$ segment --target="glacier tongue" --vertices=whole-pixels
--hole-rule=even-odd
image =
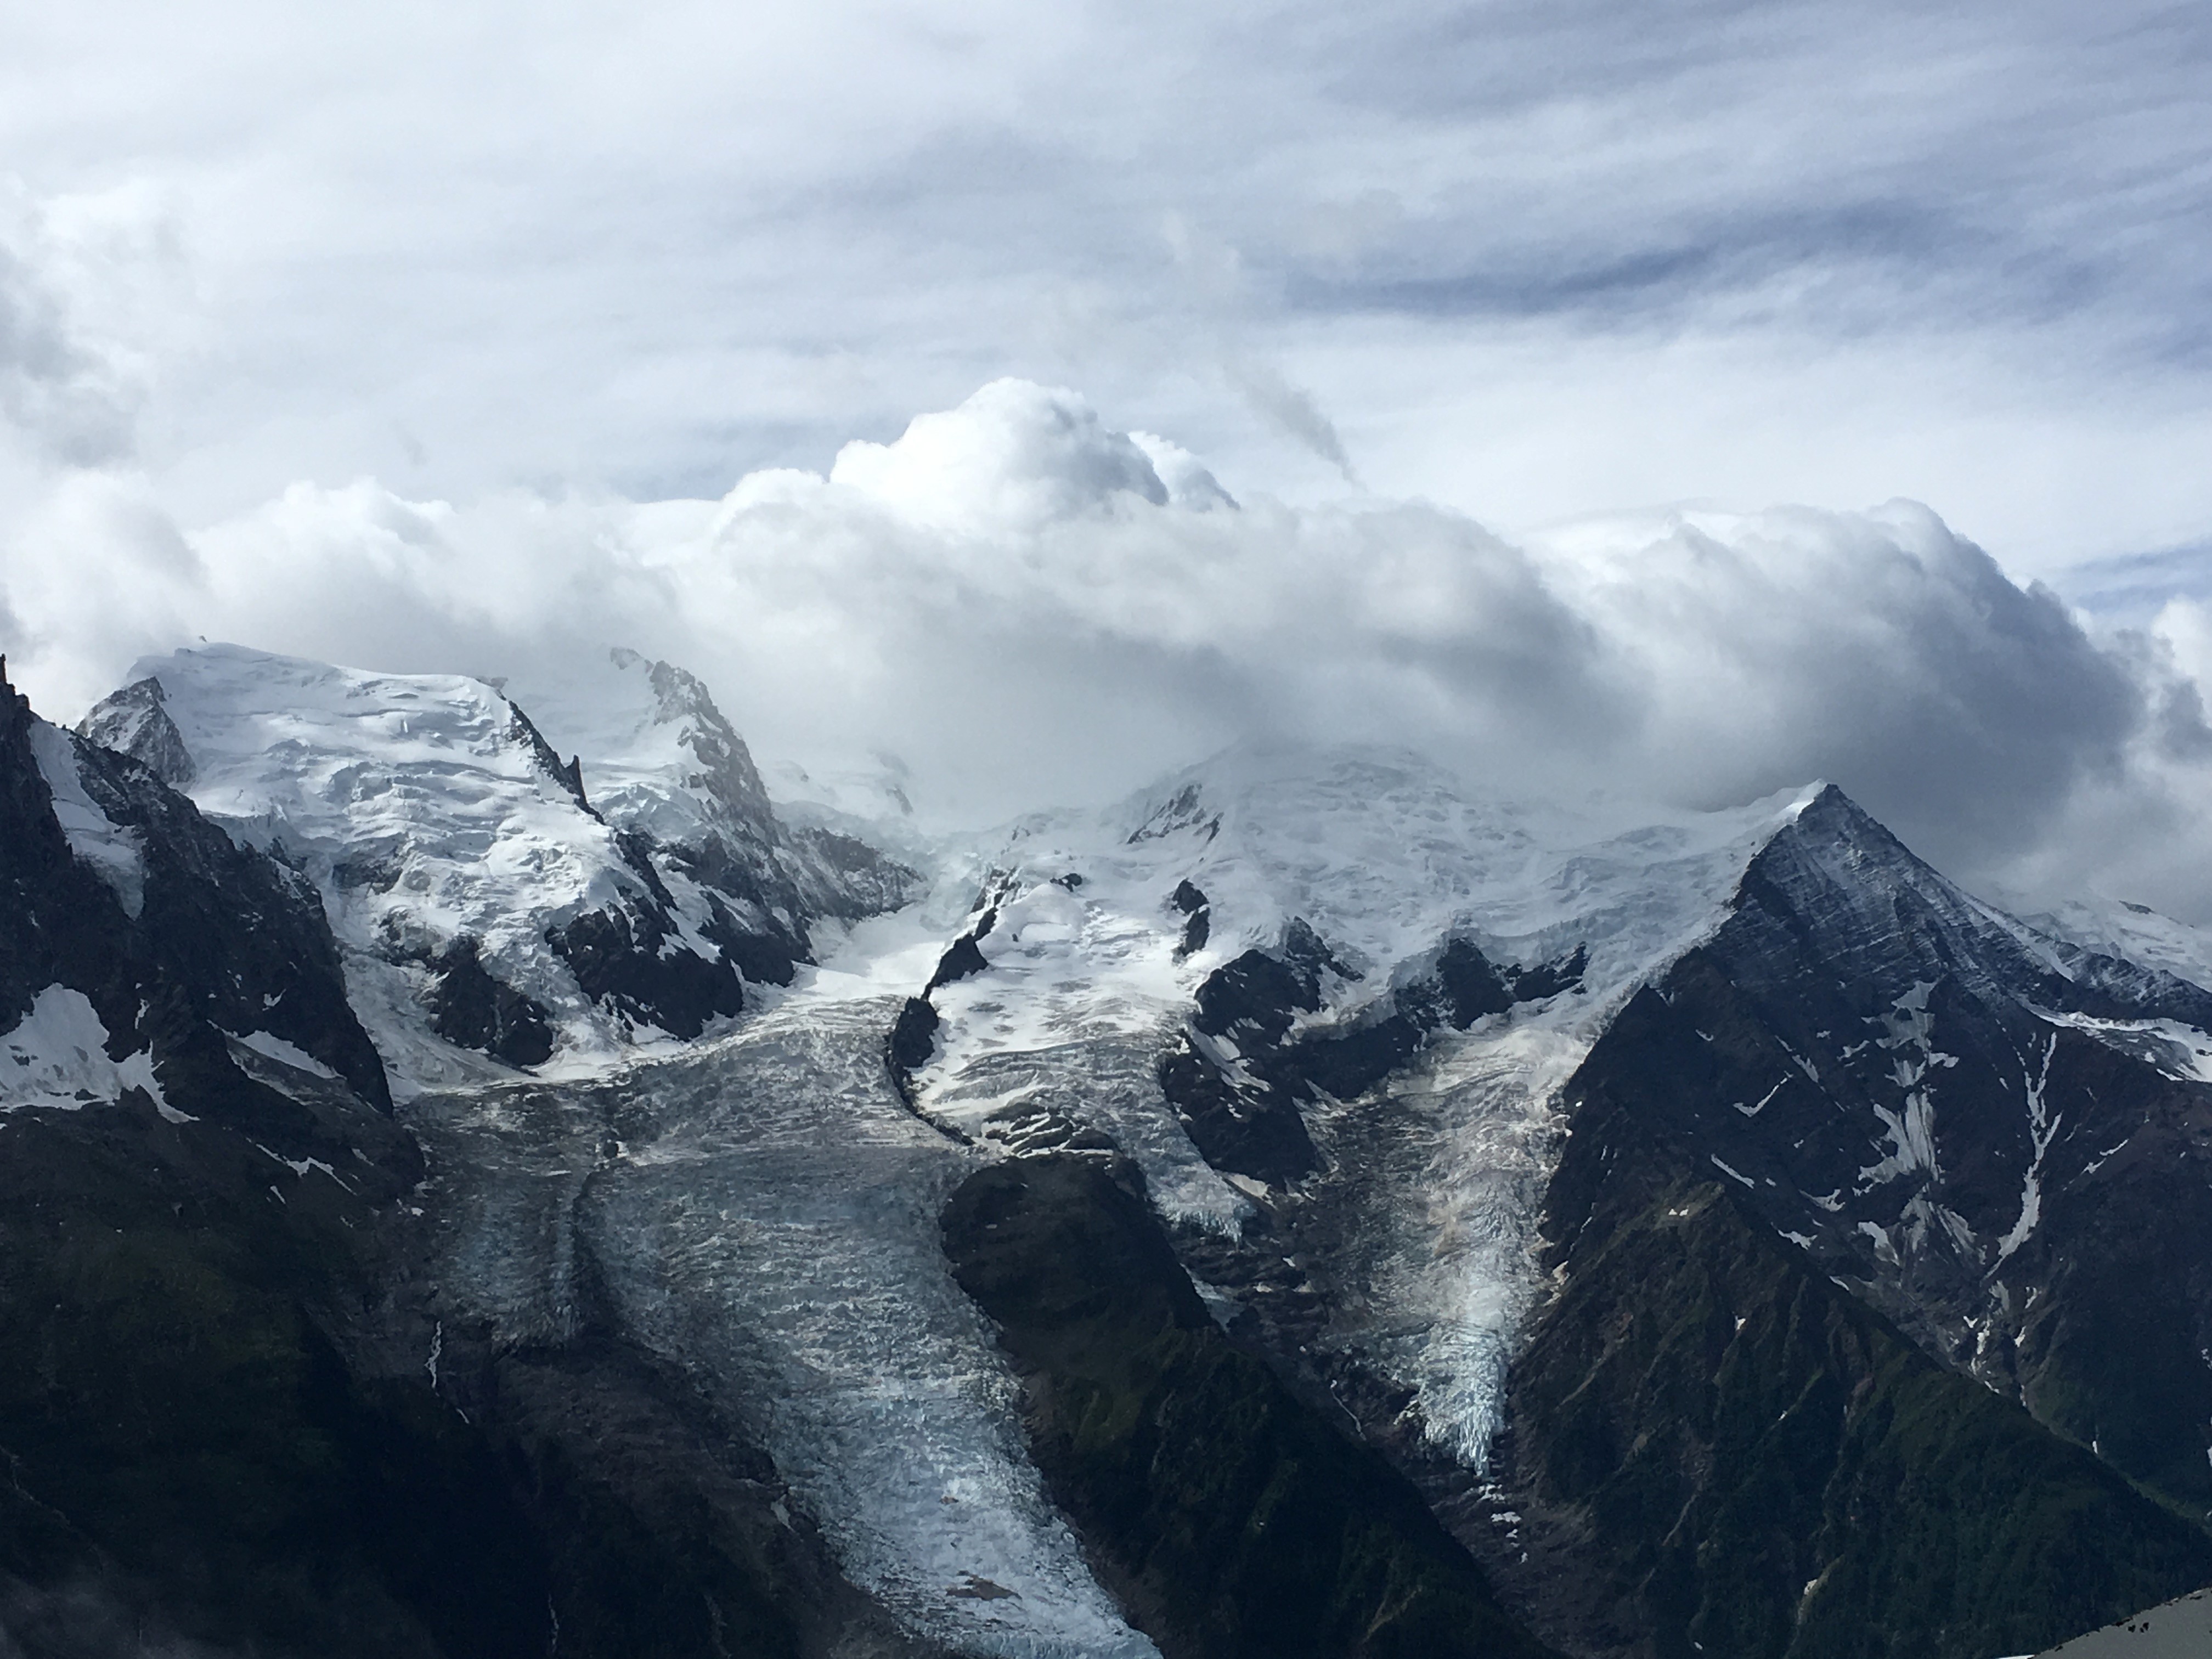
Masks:
[[[1050,1504],[1025,1449],[1018,1384],[985,1318],[954,1283],[937,1231],[945,1200],[984,1156],[930,1128],[905,1109],[883,1066],[883,1040],[898,1000],[866,975],[806,970],[779,1005],[730,1035],[597,1085],[527,1085],[414,1101],[407,1115],[431,1152],[454,1316],[489,1321],[502,1341],[562,1341],[578,1332],[585,1279],[626,1337],[682,1367],[769,1453],[854,1580],[881,1599],[915,1632],[963,1652],[1024,1659],[1136,1658],[1155,1653],[1092,1578],[1077,1540]]]

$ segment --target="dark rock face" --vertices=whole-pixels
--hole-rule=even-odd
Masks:
[[[798,826],[786,831],[805,865],[835,878],[819,881],[812,895],[817,915],[853,921],[896,908],[908,901],[922,884],[920,873],[857,837],[822,827]]]
[[[1632,1159],[1628,1128],[1608,1133],[1609,1109],[1588,1109],[1557,1188],[1591,1200],[1552,1214],[1550,1248],[1566,1288],[1538,1322],[1510,1383],[1510,1431],[1497,1462],[1531,1566],[1515,1570],[1543,1628],[1580,1653],[1774,1655],[1985,1655],[2032,1652],[2212,1574],[2212,1542],[2082,1449],[2043,1431],[2023,1412],[1924,1357],[1885,1321],[1829,1283],[1719,1183],[1667,1176],[1662,1159]]]
[[[668,1655],[677,1659],[922,1654],[837,1575],[817,1537],[777,1518],[781,1483],[761,1455],[705,1414],[691,1386],[600,1328],[557,1348],[495,1349],[478,1332],[430,1325],[422,1310],[423,1225],[354,1169],[352,1193],[317,1169],[295,1176],[231,1131],[121,1108],[10,1121],[0,1170],[0,1630],[25,1659],[93,1659],[138,1651],[253,1652],[280,1659]]]
[[[579,806],[589,808],[582,780],[580,758],[573,757],[568,763],[562,763],[556,752],[520,708],[508,704],[514,734],[529,747],[539,769],[561,786],[574,799]]]
[[[1522,1002],[1540,1000],[1580,988],[1588,959],[1587,946],[1579,946],[1560,961],[1539,964],[1530,969],[1510,968],[1504,971],[1511,1000]],[[1455,1024],[1471,1024],[1471,1018],[1455,1014]],[[1487,1008],[1480,1012],[1496,1012]]]
[[[1291,1033],[1297,1015],[1322,1010],[1329,984],[1358,979],[1303,920],[1291,921],[1279,954],[1249,950],[1207,977],[1198,988],[1191,1031],[1162,1059],[1161,1087],[1196,1147],[1215,1168],[1279,1185],[1292,1182],[1321,1166],[1299,1106],[1319,1092],[1341,1101],[1355,1097],[1413,1060],[1439,1027],[1465,1029],[1484,1016],[1575,988],[1587,954],[1580,950],[1559,963],[1498,969],[1470,941],[1453,938],[1440,949],[1433,971],[1396,988],[1354,1024]]]
[[[922,994],[926,999],[941,987],[986,972],[990,965],[980,949],[979,939],[988,935],[995,921],[995,911],[987,909],[976,927],[961,935],[945,952]]]
[[[1595,1656],[1971,1656],[2035,1650],[2212,1575],[2212,1540],[2098,1460],[1972,1381],[1939,1365],[1772,1232],[1732,1178],[1699,1174],[1677,1149],[1646,1139],[1640,1103],[1589,1076],[1546,1219],[1547,1263],[1563,1288],[1542,1312],[1510,1374],[1508,1431],[1492,1471],[1516,1526],[1491,1553],[1510,1593],[1542,1631],[1571,1651]]]
[[[1899,1322],[1927,1351],[2029,1407],[2041,1419],[2201,1515],[2212,1508],[2212,1196],[2203,1159],[2212,1139],[2212,1086],[2196,1080],[2191,1054],[2154,1022],[2212,1020],[2212,995],[2171,977],[2057,950],[1967,902],[1838,794],[1831,793],[1756,859],[1723,930],[1627,1008],[1587,1062],[1582,1085],[1633,1103],[1653,1135],[1738,1191],[1743,1203]]]
[[[133,1103],[68,1115],[18,1112],[3,1133],[9,1156],[0,1162],[0,1449],[12,1473],[0,1499],[0,1626],[27,1656],[216,1650],[289,1654],[518,1655],[543,1652],[550,1565],[490,1447],[424,1390],[392,1386],[360,1370],[343,1340],[349,1315],[382,1297],[372,1241],[401,1186],[389,1175],[398,1149],[367,1139],[377,1120],[355,1103],[344,1127],[379,1157],[294,1173],[228,1124],[233,1102],[215,1086],[194,1095],[200,1121],[172,1125]]]
[[[115,1057],[151,1048],[163,1079],[204,1066],[218,1077],[229,1068],[222,1034],[271,1033],[335,1070],[367,1103],[388,1110],[389,1095],[380,1060],[348,1004],[337,950],[316,896],[305,882],[269,858],[239,848],[142,764],[38,721],[22,698],[0,678],[0,1018],[12,1026],[45,987],[59,984],[85,995],[108,1030]],[[39,728],[48,754],[72,769],[85,795],[134,848],[141,872],[134,915],[116,888],[74,853],[55,815],[53,794],[33,749]]]
[[[744,1004],[738,975],[726,957],[713,963],[689,951],[661,949],[672,931],[654,914],[611,908],[586,915],[548,933],[549,941],[568,964],[586,995],[619,1011],[636,1024],[653,1025],[686,1040],[698,1036],[710,1019],[736,1014]]]
[[[924,997],[912,997],[905,1000],[890,1039],[890,1057],[896,1070],[909,1075],[927,1064],[933,1053],[940,1018],[934,1006]]]
[[[1219,813],[1209,811],[1198,786],[1194,783],[1187,785],[1158,808],[1127,838],[1128,844],[1137,844],[1147,840],[1158,839],[1186,830],[1201,831],[1209,843],[1218,836],[1222,823]]]
[[[477,940],[465,934],[431,964],[439,975],[432,1000],[434,1031],[446,1040],[488,1053],[517,1066],[536,1066],[550,1058],[554,1043],[544,1007],[534,1000],[495,979],[481,963]]]
[[[177,727],[164,708],[165,695],[158,679],[149,677],[105,698],[79,725],[78,734],[98,745],[138,759],[166,783],[181,789],[197,775],[197,767]]]
[[[1621,1012],[1570,1084],[1571,1133],[1546,1206],[1547,1263],[1562,1288],[1543,1310],[1512,1370],[1498,1473],[1531,1561],[1504,1581],[1561,1644],[1590,1655],[1905,1655],[2033,1651],[2212,1575],[2204,1534],[2179,1517],[2205,1513],[2212,1203],[2198,1149],[2212,1139],[2212,1090],[2186,1076],[2153,1021],[2212,1012],[2197,987],[2056,948],[1966,900],[1833,791],[1773,840],[1748,868],[1729,921]],[[2128,1476],[2164,1492],[2176,1508],[2150,1502]]]
[[[1183,933],[1176,951],[1176,960],[1182,961],[1203,948],[1210,937],[1210,902],[1204,893],[1188,879],[1181,881],[1170,896],[1170,904],[1185,917]]]
[[[1285,1390],[1264,1364],[1236,1348],[1212,1322],[1138,1189],[1132,1167],[1114,1159],[1065,1155],[1017,1159],[980,1170],[955,1194],[943,1217],[946,1248],[961,1283],[993,1318],[1027,1387],[1032,1450],[1109,1586],[1169,1659],[1344,1655],[1537,1659],[1546,1652],[1501,1609],[1481,1571],[1380,1455],[1349,1440]]]
[[[1460,939],[1449,941],[1439,954],[1437,968],[1437,981],[1449,1008],[1451,1024],[1462,1030],[1485,1015],[1505,1012],[1516,999],[1497,969],[1473,945]]]

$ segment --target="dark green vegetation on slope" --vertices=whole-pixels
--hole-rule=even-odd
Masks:
[[[1634,1077],[1633,1021],[1617,1046],[1594,1054],[1546,1223],[1551,1260],[1564,1285],[1542,1313],[1510,1380],[1510,1437],[1500,1452],[1536,1564],[1541,1626],[1585,1651],[1720,1659],[1972,1659],[2035,1650],[2212,1580],[2212,1540],[2018,1407],[1924,1356],[1890,1323],[1819,1274],[1747,1206],[1730,1182],[1650,1138],[1613,1086]]]
[[[372,1243],[381,1229],[403,1228],[315,1170],[298,1177],[212,1121],[173,1127],[131,1102],[46,1121],[20,1112],[0,1128],[0,1651],[41,1659],[104,1659],[146,1638],[266,1655],[491,1659],[550,1652],[556,1620],[562,1654],[679,1657],[821,1652],[823,1627],[866,1613],[804,1538],[775,1522],[774,1474],[686,1415],[683,1389],[622,1352],[584,1343],[568,1352],[492,1354],[465,1333],[446,1333],[444,1389],[470,1400],[466,1414],[432,1389],[420,1358],[392,1370],[362,1348],[406,1267]]]
[[[945,1214],[945,1241],[961,1284],[994,1318],[1029,1390],[1033,1452],[1111,1587],[1169,1659],[1297,1659],[1298,1656],[1361,1656],[1363,1659],[1539,1659],[1546,1652],[1501,1610],[1478,1566],[1443,1530],[1413,1488],[1371,1450],[1346,1438],[1288,1392],[1264,1364],[1233,1346],[1212,1321],[1144,1201],[1129,1166],[1066,1155],[1012,1161],[979,1171],[956,1193]]]
[[[370,1212],[318,1174],[326,1198],[224,1129],[162,1123],[148,1103],[125,1103],[52,1122],[18,1113],[0,1136],[0,1448],[10,1477],[0,1495],[0,1567],[9,1582],[0,1620],[29,1655],[113,1652],[103,1633],[143,1626],[206,1644],[283,1653],[501,1654],[542,1652],[547,1578],[543,1558],[483,1440],[425,1388],[368,1385],[355,1376],[308,1310],[358,1303],[370,1289],[344,1238]]]

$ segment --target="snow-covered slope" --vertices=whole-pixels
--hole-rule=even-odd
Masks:
[[[1534,1231],[1576,1102],[1568,1086],[1636,995],[1717,949],[1746,983],[1771,974],[1774,999],[1818,974],[1880,1003],[1866,1033],[1836,1011],[1787,1036],[1802,1060],[1739,1085],[1696,1130],[1698,1164],[1758,1189],[1779,1231],[1868,1280],[1881,1305],[1937,1328],[1972,1289],[1948,1264],[1940,1294],[1927,1263],[1957,1250],[1973,1277],[2008,1258],[2036,1230],[2050,1138],[2033,1064],[1987,1081],[1988,1103],[1942,1070],[1958,1062],[1930,1033],[1958,997],[1990,1006],[2036,1060],[2061,1024],[2185,1081],[2203,1075],[2207,999],[2178,976],[2039,932],[1977,901],[1919,862],[1838,792],[1816,783],[1729,811],[1653,813],[1635,828],[1483,797],[1412,754],[1246,749],[1216,758],[1105,812],[1026,819],[969,871],[975,902],[894,1045],[917,1109],[955,1133],[1013,1152],[1111,1146],[1133,1158],[1224,1319],[1251,1316],[1324,1378],[1352,1368],[1410,1393],[1423,1433],[1468,1468],[1482,1468],[1516,1335],[1538,1293]],[[1784,1180],[1763,1145],[1773,1123],[1793,1125],[1781,1156],[1811,1186]],[[1830,1166],[1856,1172],[1856,1194],[1837,1195]],[[1668,1054],[1659,1071],[1687,1077],[1701,1061]]]
[[[645,848],[682,909],[717,936],[749,979],[787,982],[793,963],[811,959],[811,927],[820,919],[850,921],[897,906],[920,882],[916,873],[837,826],[793,823],[780,817],[742,737],[715,705],[706,684],[681,667],[617,647],[565,662],[559,672],[503,682],[504,692],[525,708],[556,749],[578,757],[593,808],[611,825],[645,838]],[[736,926],[719,928],[711,918],[702,889],[715,893]]]
[[[2081,948],[2169,973],[2202,987],[2212,987],[2212,933],[2139,904],[2092,897],[2069,900],[2026,916],[2025,920],[2043,933]]]
[[[169,1123],[194,1121],[212,1099],[234,1115],[250,1057],[280,1060],[287,1071],[335,1084],[356,1109],[383,1109],[390,1103],[379,1056],[345,1002],[337,951],[314,896],[294,873],[229,841],[145,767],[38,718],[8,684],[0,661],[0,1113],[118,1103],[139,1094]],[[301,1123],[272,1120],[257,1124],[263,1142],[314,1133]]]
[[[1731,812],[1668,814],[1628,831],[1476,795],[1413,754],[1257,749],[1232,750],[1107,811],[1024,820],[975,872],[976,906],[928,991],[929,1013],[908,1014],[907,1059],[917,1109],[958,1133],[1016,1151],[1109,1142],[1139,1161],[1159,1211],[1189,1233],[1231,1241],[1288,1208],[1330,1212],[1345,1255],[1331,1270],[1359,1293],[1336,1299],[1331,1340],[1359,1345],[1418,1391],[1431,1429],[1477,1463],[1495,1424],[1499,1382],[1516,1322],[1534,1290],[1527,1246],[1558,1128],[1558,1092],[1629,994],[1720,924],[1747,862],[1818,791],[1794,790]],[[1383,1064],[1352,1066],[1374,1097],[1356,1109],[1317,1085],[1295,1102],[1261,1073],[1299,1053],[1357,1051],[1392,1043]],[[1249,981],[1256,958],[1297,960],[1313,962],[1310,1005],[1262,1012],[1256,1021],[1206,1015]],[[1465,1022],[1426,1017],[1443,957],[1494,963],[1507,988],[1496,1011]],[[1240,1129],[1268,1111],[1297,1114],[1285,1134],[1312,1144],[1286,1167],[1239,1160]],[[1224,1317],[1242,1305],[1221,1290]]]
[[[707,908],[684,913],[641,852],[588,807],[574,762],[563,765],[521,709],[487,684],[462,677],[380,675],[216,645],[137,663],[130,688],[88,718],[88,732],[115,733],[118,702],[158,703],[161,722],[138,722],[189,760],[191,798],[238,840],[268,850],[313,880],[346,952],[351,992],[403,1089],[498,1073],[486,1053],[514,1063],[597,1063],[667,1031],[687,1036],[741,1006],[738,977],[700,926]]]
[[[742,980],[786,984],[821,920],[852,921],[896,904],[919,878],[858,839],[825,829],[789,829],[778,819],[743,742],[695,676],[623,649],[585,656],[530,690],[533,713],[498,684],[465,677],[373,674],[222,645],[139,661],[129,684],[89,714],[83,734],[135,757],[183,789],[242,842],[270,850],[314,880],[347,952],[349,981],[404,1092],[503,1074],[509,1066],[595,1068],[671,1036],[689,1040],[743,1006]]]

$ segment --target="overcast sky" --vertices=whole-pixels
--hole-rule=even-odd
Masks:
[[[2201,6],[1755,4],[965,5],[150,4],[12,7],[0,82],[0,641],[34,695],[69,715],[143,652],[201,633],[404,669],[519,661],[621,623],[642,647],[687,652],[771,747],[897,746],[948,776],[947,799],[981,812],[1034,788],[1105,787],[1249,730],[1409,738],[1486,764],[1711,798],[1825,771],[1964,866],[2141,886],[2212,915],[2202,823],[2197,666],[2212,661],[2212,12]],[[1172,494],[1158,446],[1123,475],[1122,432],[1156,434],[1195,455],[1238,505],[1233,517]],[[1006,393],[878,466],[868,450],[1009,375],[1089,400]],[[718,528],[625,504],[730,495]],[[839,465],[834,487],[738,481]]]

